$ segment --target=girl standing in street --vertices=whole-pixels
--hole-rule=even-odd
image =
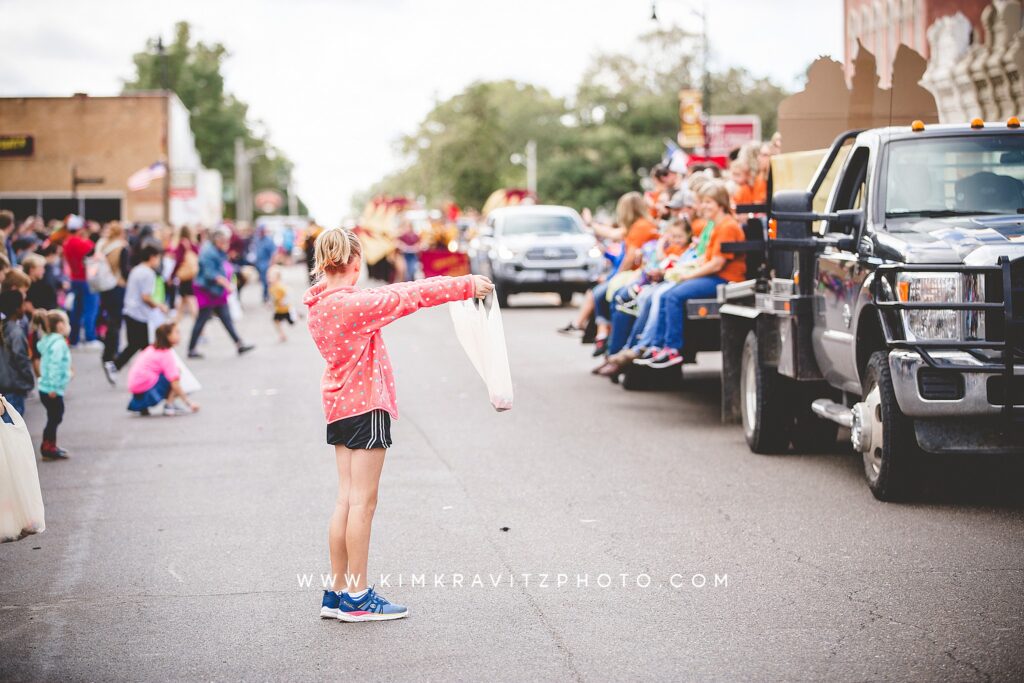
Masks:
[[[377,501],[379,480],[387,448],[391,447],[390,419],[398,419],[394,381],[381,330],[387,324],[421,308],[474,297],[483,298],[493,290],[493,284],[483,276],[439,277],[361,290],[355,287],[361,268],[361,244],[352,230],[331,228],[318,236],[315,247],[315,274],[321,279],[305,293],[304,302],[309,309],[308,326],[316,344],[327,365],[320,385],[327,424],[327,442],[335,448],[339,482],[338,495],[329,530],[329,547],[333,578],[332,590],[325,590],[320,615],[350,622],[395,619],[407,616],[408,608],[390,603],[366,584],[371,525]]]
[[[45,318],[47,334],[38,344],[41,356],[38,387],[41,401],[46,410],[47,419],[43,434],[41,453],[44,460],[67,459],[67,452],[57,446],[57,429],[63,419],[64,411],[64,394],[72,375],[71,368],[71,355],[67,340],[70,330],[70,325],[67,314],[61,310],[48,311]]]

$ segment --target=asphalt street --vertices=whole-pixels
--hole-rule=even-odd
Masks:
[[[320,359],[300,320],[286,345],[274,340],[270,316],[249,290],[241,330],[258,348],[239,359],[216,320],[207,327],[206,359],[190,365],[204,386],[197,416],[137,418],[125,412],[128,394],[105,384],[96,352],[78,351],[60,439],[74,459],[39,464],[49,528],[42,535],[0,546],[0,679],[52,681],[139,680],[513,680],[893,680],[1020,681],[1024,676],[1024,477],[1017,464],[994,461],[938,464],[921,500],[910,504],[882,504],[869,495],[858,458],[844,448],[817,455],[759,456],[749,453],[738,426],[719,424],[715,355],[703,356],[680,391],[632,393],[590,374],[589,348],[553,333],[571,314],[543,295],[514,298],[504,317],[516,394],[513,411],[497,414],[453,334],[447,310],[430,309],[394,323],[385,334],[396,368],[401,415],[385,465],[370,560],[381,593],[411,608],[409,619],[353,625],[319,618],[321,574],[329,572],[325,538],[336,486],[333,452],[326,444],[319,395]],[[37,439],[44,420],[39,400],[31,400],[28,421]],[[302,274],[291,270],[292,296],[298,300]]]

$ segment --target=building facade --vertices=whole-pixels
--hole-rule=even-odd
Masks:
[[[899,45],[905,44],[926,58],[930,59],[930,47],[927,34],[928,29],[936,20],[960,12],[971,22],[976,36],[982,31],[981,14],[991,0],[844,0],[844,63],[848,79],[852,73],[852,65],[858,50],[858,41],[876,57],[878,73],[881,87],[889,87],[893,60]]]
[[[221,219],[220,174],[203,168],[189,126],[189,113],[174,93],[157,92],[107,97],[91,97],[81,94],[70,97],[0,98],[0,208],[11,209],[19,220],[31,215],[40,215],[47,220],[75,213],[99,222],[116,219],[134,222],[165,222],[205,226],[216,224]],[[128,185],[130,175],[159,163],[169,166],[170,172],[152,180],[147,187],[132,190]]]

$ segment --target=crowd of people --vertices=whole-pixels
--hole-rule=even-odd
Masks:
[[[0,211],[0,393],[23,416],[28,398],[36,392],[47,417],[39,450],[44,460],[65,460],[69,453],[58,445],[58,428],[64,418],[64,396],[74,375],[73,365],[89,355],[71,353],[73,349],[97,350],[96,368],[113,387],[119,385],[119,375],[127,368],[128,409],[142,415],[185,415],[199,410],[182,381],[192,375],[174,349],[183,335],[178,326],[188,317],[193,320],[187,346],[188,359],[202,359],[200,347],[208,321],[217,316],[240,355],[254,349],[239,336],[234,324],[240,310],[238,295],[247,282],[259,282],[264,301],[273,308],[273,322],[282,341],[286,339],[283,323],[294,323],[288,290],[278,272],[281,263],[291,263],[290,247],[278,245],[266,231],[247,232],[225,224],[207,233],[145,224],[125,225],[115,220],[102,225],[73,214],[62,220],[45,221],[35,216],[18,222],[10,211]]]
[[[558,332],[581,336],[589,323],[597,324],[593,355],[602,359],[592,373],[614,378],[631,363],[662,371],[690,361],[685,343],[686,302],[692,299],[713,298],[719,285],[747,278],[745,256],[722,250],[722,244],[746,239],[737,214],[737,206],[750,211],[767,201],[769,158],[780,150],[778,136],[768,143],[751,142],[737,150],[726,173],[715,163],[688,164],[673,162],[658,164],[650,173],[649,190],[628,192],[618,200],[614,221],[608,225],[594,220],[588,211],[583,217],[598,238],[602,240],[610,266],[605,276],[589,291],[577,318]]]

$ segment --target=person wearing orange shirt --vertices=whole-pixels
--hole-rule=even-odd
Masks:
[[[755,189],[753,176],[749,164],[744,160],[739,158],[731,162],[729,169],[731,181],[735,185],[736,189],[732,196],[732,201],[735,206],[751,204],[755,203]]]
[[[705,231],[710,230],[705,249],[694,265],[684,270],[679,277],[680,283],[662,295],[653,347],[641,358],[633,362],[655,368],[667,368],[683,363],[685,310],[687,300],[698,298],[710,298],[715,296],[718,285],[746,279],[745,255],[722,252],[722,243],[745,240],[744,233],[740,225],[730,214],[730,195],[724,183],[712,182],[702,187],[697,196],[707,223]]]
[[[643,245],[658,238],[659,233],[656,225],[646,217],[647,208],[643,196],[638,192],[630,192],[620,197],[616,207],[617,223],[620,230],[624,230],[624,255],[615,273],[610,275],[606,281],[594,287],[593,292],[597,333],[595,344],[594,357],[603,355],[606,350],[608,336],[611,330],[611,313],[609,295],[609,288],[615,275],[639,268]]]

